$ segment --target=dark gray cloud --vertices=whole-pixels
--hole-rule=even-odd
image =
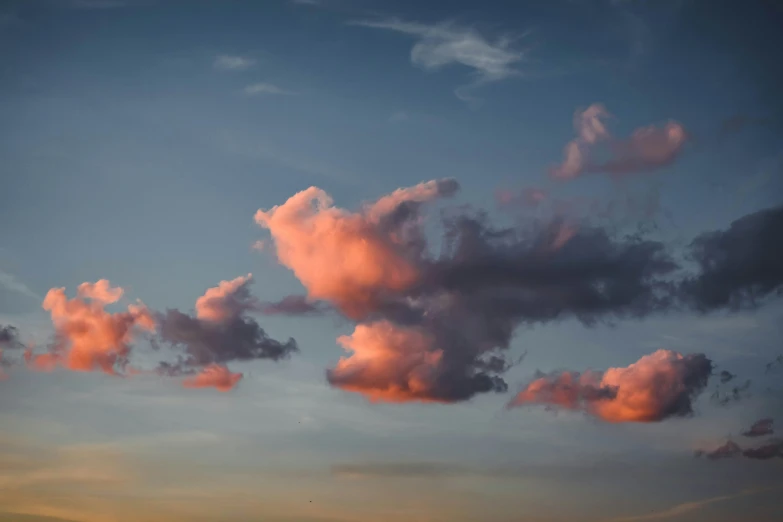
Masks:
[[[260,308],[257,299],[250,294],[249,287],[253,279],[249,276],[222,283],[219,287],[210,290],[196,302],[196,316],[172,308],[157,316],[159,341],[181,350],[176,363],[160,363],[159,372],[171,375],[193,372],[198,368],[214,364],[223,365],[228,362],[261,359],[280,360],[299,350],[293,337],[284,342],[272,339],[250,314]]]
[[[326,313],[327,309],[322,303],[309,301],[306,296],[298,295],[289,295],[278,301],[272,302],[264,302],[259,304],[259,310],[262,314],[269,315],[287,315],[291,316],[314,315],[321,315]]]
[[[780,239],[783,228],[783,205],[747,215],[733,222],[728,229],[704,233],[693,240],[689,249],[698,269],[696,275],[686,278],[680,285],[681,297],[688,305],[703,312],[719,309],[739,309],[756,307],[762,299],[781,292],[783,284],[783,243]]]
[[[9,325],[0,325],[0,368],[7,368],[13,366],[19,362],[13,357],[12,352],[18,352],[26,347],[25,346],[20,339],[19,333],[16,327]]]
[[[730,440],[724,444],[713,450],[708,451],[698,450],[695,454],[695,456],[699,457],[703,456],[711,460],[717,460],[735,457],[740,454],[742,450],[739,445]]]
[[[767,460],[775,458],[783,458],[783,439],[779,440],[773,440],[759,447],[746,449],[742,453],[743,456],[750,459],[761,460]]]
[[[743,432],[743,436],[748,437],[757,437],[771,435],[774,433],[773,424],[773,418],[765,418],[759,420],[754,423],[747,431]]]
[[[738,402],[750,396],[750,389],[752,385],[752,380],[747,380],[740,384],[729,386],[723,386],[730,381],[723,381],[723,377],[721,373],[721,381],[716,387],[710,398],[712,401],[721,406],[727,406],[734,402]]]

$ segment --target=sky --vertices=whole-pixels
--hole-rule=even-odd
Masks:
[[[359,522],[567,522],[780,520],[783,467],[783,326],[783,127],[782,6],[771,0],[548,0],[471,2],[460,0],[0,0],[0,522]]]

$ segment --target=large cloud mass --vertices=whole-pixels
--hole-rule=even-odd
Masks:
[[[280,262],[291,269],[308,291],[308,298],[329,301],[341,312],[358,323],[353,334],[339,338],[339,343],[351,353],[326,374],[331,385],[366,395],[370,400],[456,402],[487,391],[503,392],[508,388],[501,376],[509,366],[505,354],[517,326],[574,317],[587,324],[614,317],[642,317],[671,306],[671,284],[666,280],[677,267],[661,243],[636,237],[612,238],[606,231],[589,226],[575,227],[560,222],[533,224],[530,228],[499,229],[490,225],[485,215],[464,210],[444,217],[445,233],[437,255],[425,236],[422,204],[438,196],[449,196],[458,188],[452,180],[439,180],[396,191],[353,212],[335,207],[331,198],[321,190],[313,187],[290,198],[285,204],[256,214],[256,221],[271,232]]]

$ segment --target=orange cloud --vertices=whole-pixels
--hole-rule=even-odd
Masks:
[[[214,322],[222,322],[236,316],[241,310],[237,310],[237,296],[242,297],[244,294],[239,295],[241,291],[252,279],[252,274],[247,274],[247,276],[241,276],[229,281],[221,281],[217,287],[209,288],[204,295],[198,298],[195,305],[196,313],[198,319]]]
[[[201,388],[212,387],[222,392],[227,392],[233,389],[243,377],[243,373],[232,373],[226,366],[217,364],[210,364],[202,369],[199,373],[183,381],[183,386],[187,388]]]
[[[294,195],[283,204],[266,211],[260,209],[255,216],[256,223],[269,230],[274,240],[279,261],[292,270],[305,287],[311,300],[328,300],[333,302],[347,315],[355,319],[363,317],[374,305],[379,295],[385,292],[401,292],[411,287],[421,276],[413,254],[406,241],[407,230],[402,225],[411,223],[406,214],[398,223],[395,213],[404,203],[416,204],[453,193],[457,186],[453,180],[440,180],[420,184],[410,188],[400,189],[364,207],[360,212],[351,212],[335,207],[330,196],[318,187],[311,187]]]
[[[426,333],[412,328],[399,327],[388,321],[381,321],[373,323],[357,325],[352,335],[338,337],[338,343],[352,353],[349,357],[340,359],[336,366],[326,372],[329,383],[344,390],[362,394],[371,401],[393,402],[397,403],[414,401],[429,402],[444,402],[435,398],[436,379],[443,352],[434,348],[434,339]]]
[[[40,354],[26,353],[26,359],[32,368],[46,370],[58,365],[77,371],[88,371],[99,370],[109,374],[117,374],[117,366],[126,363],[130,350],[130,344],[137,329],[154,331],[156,324],[153,314],[142,304],[130,304],[126,312],[112,313],[105,311],[104,306],[119,299],[124,291],[120,287],[112,288],[107,280],[101,280],[95,283],[84,283],[78,287],[78,298],[68,299],[63,288],[52,288],[45,297],[42,308],[49,311],[56,330],[57,343],[52,352]]]
[[[682,416],[692,413],[692,398],[704,389],[712,370],[712,363],[702,354],[683,355],[667,350],[659,350],[643,357],[635,363],[623,368],[611,368],[603,372],[564,372],[541,377],[528,384],[508,405],[514,407],[529,404],[541,404],[571,410],[580,410],[608,422],[656,422],[672,416]]]

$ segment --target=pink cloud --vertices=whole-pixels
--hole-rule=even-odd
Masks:
[[[673,416],[682,416],[692,413],[692,398],[704,389],[712,369],[712,363],[701,354],[685,355],[666,350],[659,350],[626,367],[611,368],[603,372],[561,372],[537,378],[526,386],[508,405],[514,407],[530,404],[542,404],[563,409],[583,411],[606,422],[657,422]]]
[[[550,170],[552,177],[566,180],[574,178],[586,172],[604,172],[617,175],[654,170],[671,164],[679,155],[688,139],[688,134],[680,123],[672,121],[660,128],[652,125],[636,129],[628,139],[616,139],[611,136],[603,121],[611,116],[602,104],[594,104],[583,111],[577,111],[574,118],[574,126],[577,136],[564,147],[562,163]],[[593,159],[593,151],[599,143],[607,143],[610,156],[606,161],[598,162]]]
[[[117,367],[125,363],[130,352],[130,344],[137,330],[154,331],[156,324],[153,314],[142,304],[130,304],[126,312],[110,313],[105,311],[104,306],[119,299],[122,294],[121,287],[112,288],[108,281],[102,280],[95,283],[86,283],[79,286],[79,297],[68,300],[64,288],[52,288],[45,297],[42,308],[50,312],[55,328],[58,341],[52,352],[40,354],[27,353],[26,358],[32,369],[51,370],[57,365],[76,371],[91,371],[98,370],[111,374],[117,374]]]
[[[226,366],[217,364],[212,364],[203,368],[200,372],[193,376],[184,380],[182,384],[187,388],[204,388],[211,387],[223,392],[227,392],[233,389],[243,377],[243,373],[235,373],[230,371]]]
[[[247,299],[238,299],[239,293],[246,289],[247,285],[252,281],[252,273],[245,276],[241,276],[229,281],[224,280],[219,283],[217,287],[209,288],[204,295],[198,298],[195,305],[197,318],[201,320],[215,322],[222,322],[232,317],[236,316],[247,307]]]
[[[336,366],[328,371],[328,379],[331,384],[344,390],[359,393],[374,402],[441,402],[435,397],[434,388],[443,352],[434,348],[434,339],[426,333],[412,328],[401,327],[387,321],[357,325],[352,335],[339,337],[338,342],[352,355],[340,359]]]
[[[404,203],[421,203],[439,196],[450,196],[456,189],[456,183],[450,180],[429,181],[410,188],[400,189],[366,206],[360,212],[352,212],[335,207],[330,196],[318,187],[311,187],[294,195],[283,204],[266,211],[260,209],[255,216],[256,223],[269,230],[274,241],[278,258],[281,263],[291,269],[307,290],[309,300],[330,300],[351,318],[360,318],[373,308],[377,297],[384,292],[401,292],[412,286],[420,277],[416,256],[409,245],[410,239],[419,233],[419,222],[409,216],[399,218],[393,214]]]

